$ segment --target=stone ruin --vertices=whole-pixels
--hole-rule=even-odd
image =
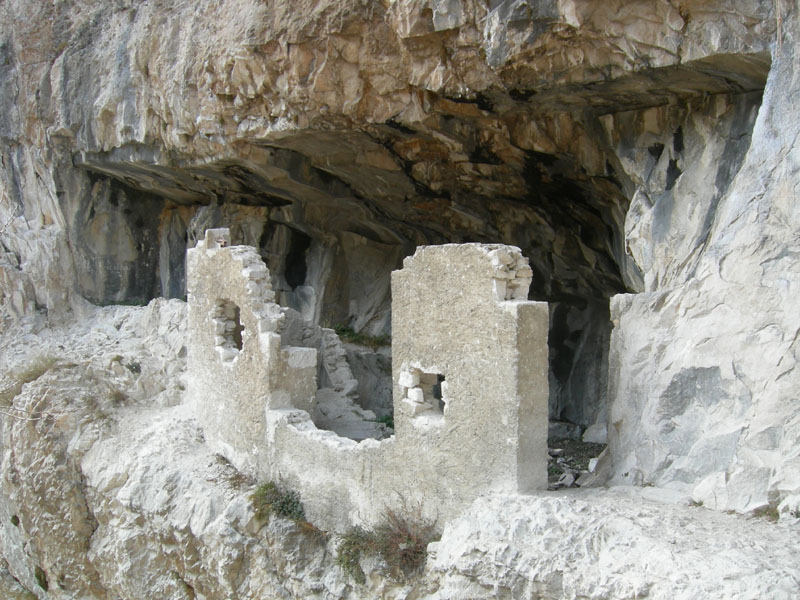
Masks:
[[[369,420],[371,414],[352,403],[354,384],[333,331],[315,326],[275,302],[268,271],[254,247],[231,245],[228,229],[209,230],[187,257],[189,320],[189,399],[211,445],[238,468],[258,478],[281,481],[301,494],[309,519],[322,528],[342,531],[355,524],[374,524],[386,508],[420,507],[425,517],[448,520],[478,496],[490,491],[527,492],[546,487],[548,384],[548,304],[526,300],[532,272],[518,248],[503,245],[467,244],[420,247],[392,277],[392,344],[395,435],[380,440],[383,426]],[[331,405],[339,403],[340,409],[341,423],[331,418]]]

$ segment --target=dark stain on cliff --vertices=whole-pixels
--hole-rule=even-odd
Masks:
[[[670,159],[667,170],[666,177],[666,181],[665,190],[671,190],[682,173],[682,170],[678,167],[678,163],[677,159]]]

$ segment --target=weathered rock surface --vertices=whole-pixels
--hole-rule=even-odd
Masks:
[[[439,587],[430,597],[440,599],[482,598],[646,598],[661,599],[722,598],[794,598],[798,588],[798,560],[792,548],[785,545],[787,538],[796,534],[796,525],[772,525],[764,519],[748,519],[670,503],[644,489],[614,488],[610,490],[572,490],[528,497],[496,496],[477,501],[461,518],[447,525],[428,568],[437,576]]]
[[[214,597],[272,595],[279,597],[467,597],[496,594],[681,597],[662,590],[670,586],[687,596],[781,594],[795,565],[780,549],[793,546],[792,515],[800,509],[800,437],[797,292],[800,275],[797,252],[800,125],[795,117],[800,73],[798,8],[792,1],[656,0],[595,2],[511,0],[302,0],[298,2],[73,0],[47,4],[8,0],[0,3],[0,360],[5,386],[39,354],[56,356],[55,366],[20,389],[14,408],[57,415],[28,422],[3,415],[3,487],[0,501],[1,595],[26,597],[17,585],[53,597]],[[680,508],[665,509],[681,552],[666,553],[663,539],[638,528],[630,549],[633,562],[648,548],[663,558],[657,563],[629,562],[616,551],[601,555],[610,569],[555,570],[529,542],[499,548],[518,528],[546,541],[555,521],[535,518],[558,504],[560,518],[596,532],[580,515],[622,520],[626,529],[648,516],[617,496],[598,494],[597,505],[559,499],[493,499],[473,508],[474,523],[488,507],[496,511],[497,536],[461,557],[453,547],[481,537],[463,522],[448,531],[422,582],[403,588],[375,575],[368,591],[350,589],[324,553],[277,522],[257,533],[235,474],[208,454],[181,402],[183,304],[159,301],[141,310],[106,305],[185,297],[185,251],[211,227],[230,227],[234,242],[256,246],[270,269],[277,300],[320,325],[347,325],[370,334],[390,333],[389,273],[420,245],[470,241],[507,243],[521,247],[534,271],[532,299],[550,301],[550,417],[575,429],[607,424],[612,482],[656,485],[718,509],[778,508],[785,527],[714,515],[700,542],[688,534]],[[349,354],[361,395],[381,395],[381,357]],[[552,551],[586,565],[600,556],[572,538]],[[747,566],[736,574],[718,561],[728,555]],[[598,538],[625,547],[628,538],[605,531]],[[93,454],[118,453],[118,462],[103,467]],[[747,551],[727,530],[758,541]],[[223,539],[238,540],[235,559]],[[772,583],[751,574],[764,568]]]
[[[620,598],[647,595],[653,598],[792,598],[797,589],[800,566],[794,547],[798,520],[785,515],[777,525],[764,518],[745,518],[686,505],[688,497],[655,488],[594,489],[520,496],[494,495],[478,500],[460,517],[445,525],[441,541],[433,546],[423,573],[407,582],[394,581],[381,561],[363,561],[368,581],[360,587],[333,564],[339,537],[319,538],[278,517],[259,524],[248,499],[255,483],[210,450],[188,406],[174,403],[170,381],[180,381],[184,309],[181,302],[156,302],[145,308],[106,308],[93,311],[93,327],[50,328],[18,327],[14,343],[3,346],[4,364],[26,363],[49,348],[60,358],[44,374],[22,387],[12,405],[38,420],[5,419],[2,432],[3,500],[0,504],[0,547],[9,569],[0,571],[0,588],[8,598],[49,598],[367,598]]]
[[[677,202],[660,197],[634,227],[651,228],[642,252],[653,255],[652,281],[646,294],[615,296],[610,305],[615,326],[611,348],[609,434],[616,481],[653,483],[690,492],[707,506],[744,511],[777,504],[783,512],[800,507],[800,416],[797,391],[799,316],[794,308],[800,277],[796,246],[800,217],[796,200],[800,182],[799,125],[790,117],[800,85],[796,39],[798,16],[794,11],[786,25],[787,38],[776,54],[765,95],[745,155],[735,148],[744,142],[731,139],[725,152],[742,157],[739,169],[724,176],[733,182],[724,194],[717,171],[714,194],[706,193],[704,202],[692,202],[692,193],[683,194]],[[745,103],[731,133],[752,116]],[[696,240],[686,247],[679,238]],[[692,251],[682,257],[676,247]]]
[[[14,107],[2,117],[4,202],[0,214],[8,256],[3,262],[4,313],[19,314],[38,305],[57,312],[79,301],[144,303],[153,297],[184,297],[186,247],[207,227],[230,226],[235,242],[261,247],[281,302],[324,324],[343,323],[374,334],[388,333],[389,272],[419,244],[470,241],[501,242],[521,246],[535,271],[532,297],[557,303],[560,326],[552,332],[551,413],[585,426],[605,417],[606,298],[618,292],[636,291],[674,269],[664,251],[690,256],[707,230],[702,224],[683,234],[677,219],[668,236],[648,242],[649,228],[667,226],[663,218],[625,219],[630,202],[637,216],[683,171],[686,191],[719,165],[718,196],[734,171],[770,66],[770,45],[776,26],[775,6],[765,3],[655,2],[607,3],[602,8],[568,1],[415,1],[341,3],[333,0],[308,0],[288,6],[244,0],[216,3],[95,2],[75,0],[37,11],[21,1],[3,4],[3,91]],[[686,156],[670,140],[682,126],[687,135]],[[626,119],[602,117],[632,110]],[[668,149],[650,157],[660,143]]]

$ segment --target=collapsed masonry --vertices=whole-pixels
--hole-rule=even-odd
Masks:
[[[518,249],[510,246],[471,244],[423,247],[405,261],[403,269],[392,274],[392,341],[395,436],[380,440],[366,434],[360,442],[321,428],[331,401],[348,402],[354,387],[341,365],[331,370],[328,350],[336,334],[302,321],[298,314],[275,303],[267,269],[254,247],[229,245],[228,230],[210,230],[187,257],[190,344],[189,349],[189,397],[209,443],[239,468],[261,479],[281,480],[301,494],[309,519],[322,528],[341,531],[355,524],[374,524],[385,509],[420,505],[426,517],[446,520],[487,491],[525,492],[546,487],[548,373],[547,350],[548,312],[546,303],[526,301],[532,271]],[[368,410],[354,416],[370,427],[381,427],[366,420]],[[349,403],[347,413],[361,410]],[[329,386],[319,390],[318,380]]]

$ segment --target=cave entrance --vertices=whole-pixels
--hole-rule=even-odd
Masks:
[[[319,196],[336,193],[329,201],[296,197],[290,206],[251,194],[249,202],[233,201],[209,204],[161,201],[163,214],[150,228],[161,242],[142,246],[156,249],[148,267],[154,283],[166,295],[183,296],[184,251],[202,229],[230,226],[233,243],[257,246],[270,271],[278,303],[296,309],[307,321],[338,329],[357,390],[357,404],[384,419],[392,416],[390,274],[420,245],[469,242],[502,243],[518,246],[529,260],[534,275],[530,298],[551,303],[550,352],[551,356],[550,419],[567,423],[573,434],[603,417],[609,332],[608,297],[628,290],[618,262],[622,247],[623,216],[628,201],[610,163],[601,177],[589,177],[577,160],[568,155],[527,152],[517,175],[518,196],[482,195],[480,186],[456,193],[416,185],[406,203],[380,204],[380,210],[365,209],[365,200],[348,198],[344,184],[327,176],[316,181]],[[222,357],[231,362],[240,350],[244,333],[233,306],[220,306],[220,327],[233,327],[218,347]],[[494,168],[500,161],[474,143],[469,156]],[[290,163],[309,164],[309,159],[293,153]],[[399,130],[402,143],[409,145],[411,134]],[[125,188],[126,197],[138,198],[142,192]],[[442,409],[443,398],[436,398],[437,408]],[[423,146],[431,140],[417,140]]]
[[[712,63],[643,73],[639,86],[624,77],[597,87],[581,86],[549,91],[452,99],[425,92],[425,123],[373,122],[360,130],[287,132],[275,141],[236,145],[248,157],[180,167],[152,164],[152,150],[143,145],[107,153],[75,155],[74,163],[91,171],[70,234],[79,249],[83,238],[91,240],[76,256],[81,293],[101,303],[166,295],[183,296],[183,255],[195,232],[229,225],[234,243],[258,247],[270,270],[278,303],[295,308],[307,321],[353,334],[341,337],[362,406],[383,417],[392,413],[390,273],[421,245],[472,242],[516,245],[529,260],[533,274],[529,298],[550,303],[550,416],[559,437],[577,437],[585,427],[605,421],[610,337],[609,299],[617,294],[659,289],[675,281],[677,271],[689,276],[714,222],[716,206],[737,172],[747,148],[769,65],[768,56],[720,57]],[[653,93],[650,77],[659,74],[663,90]],[[686,75],[702,75],[688,89]],[[109,243],[109,230],[119,239]]]
[[[285,268],[284,273],[285,279],[292,291],[305,283],[308,271],[307,267],[306,254],[311,245],[311,237],[300,231],[296,230],[291,230],[289,247],[286,256]]]

